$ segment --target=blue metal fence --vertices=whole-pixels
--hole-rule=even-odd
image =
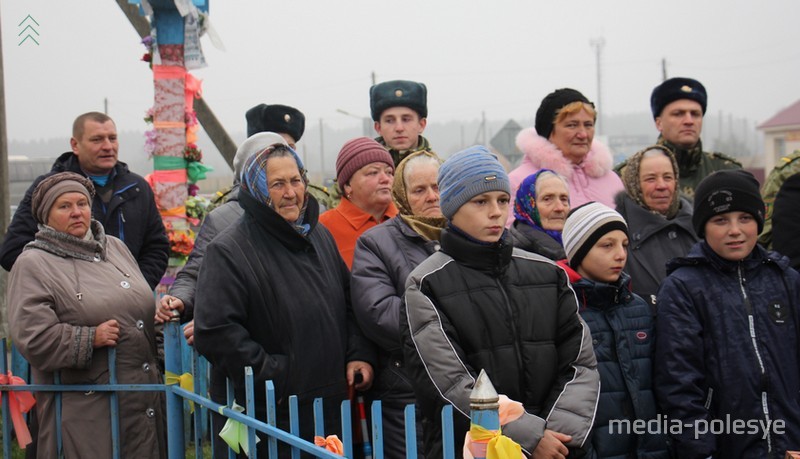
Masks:
[[[293,459],[298,459],[301,451],[323,459],[336,459],[341,457],[299,437],[299,410],[297,396],[288,398],[290,428],[288,432],[277,428],[275,390],[271,381],[266,382],[267,422],[258,421],[255,416],[255,387],[251,368],[245,368],[246,399],[243,413],[234,410],[233,390],[229,380],[227,405],[219,405],[208,398],[208,363],[183,341],[180,325],[175,321],[164,326],[165,367],[167,374],[182,375],[190,373],[195,383],[192,391],[182,388],[174,380],[164,384],[119,384],[116,378],[115,351],[109,347],[109,362],[110,382],[105,385],[63,385],[57,378],[54,385],[30,384],[23,386],[0,383],[0,397],[2,401],[2,450],[4,459],[11,459],[11,419],[9,405],[9,392],[24,390],[32,392],[56,392],[57,425],[60,425],[60,394],[69,391],[83,391],[110,392],[113,457],[119,459],[119,414],[117,393],[132,391],[159,391],[165,394],[166,401],[168,458],[173,459],[184,458],[189,437],[193,439],[196,458],[204,458],[203,445],[223,440],[208,435],[211,410],[240,423],[246,431],[246,446],[252,458],[258,449],[266,447],[271,457],[277,457],[278,441],[290,445]],[[380,400],[371,405],[371,443],[373,459],[384,459]],[[10,369],[8,362],[9,351],[3,338],[0,359],[0,374],[28,375],[27,363],[12,345]],[[344,401],[340,406],[342,430],[340,436],[346,457],[354,458],[351,407],[349,401]],[[448,406],[442,411],[444,459],[455,458],[452,407]],[[415,409],[411,404],[405,411],[407,458],[417,458]],[[326,432],[323,420],[323,401],[317,398],[313,403],[315,435],[324,437]],[[266,445],[256,445],[256,431],[267,435]],[[56,430],[58,444],[61,451],[60,429]],[[236,457],[234,451],[229,449],[229,458]],[[190,402],[196,407],[190,415]],[[194,429],[187,429],[190,423]]]

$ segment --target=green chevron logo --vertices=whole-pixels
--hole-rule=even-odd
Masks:
[[[39,23],[29,14],[17,26],[20,27],[26,26],[22,30],[18,35],[18,37],[21,37],[21,41],[17,45],[20,46],[30,39],[34,43],[38,46],[40,44],[36,38],[40,35],[33,26],[39,27]]]

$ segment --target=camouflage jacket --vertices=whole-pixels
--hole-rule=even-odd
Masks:
[[[672,144],[659,136],[656,143],[667,147],[675,154],[679,169],[679,183],[681,194],[693,201],[696,186],[707,176],[717,170],[742,168],[741,163],[735,159],[720,152],[703,152],[701,140],[692,149],[684,149]],[[627,160],[614,167],[615,171],[621,176],[623,168],[627,165]]]
[[[777,164],[765,179],[761,192],[766,206],[766,213],[763,231],[759,237],[759,242],[769,250],[772,250],[772,218],[774,202],[777,194],[784,182],[791,176],[800,172],[800,150],[796,150],[792,154],[782,157]]]
[[[433,152],[429,142],[426,138],[420,135],[419,138],[417,147],[412,149],[402,151],[389,148],[382,136],[374,139],[386,148],[392,157],[395,167],[407,156],[412,153],[423,150],[430,152]]]

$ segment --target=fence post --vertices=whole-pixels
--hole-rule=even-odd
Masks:
[[[470,431],[472,438],[477,438],[477,432],[478,428],[493,432],[500,431],[499,408],[499,397],[488,376],[482,369],[470,395],[471,424]],[[488,440],[471,440],[468,447],[474,458],[475,459],[484,459],[486,456],[486,449]]]
[[[168,385],[166,391],[168,458],[173,459],[183,459],[185,456],[183,406],[183,398],[171,392],[172,386]],[[181,359],[180,328],[179,317],[164,323],[165,371],[181,375]]]

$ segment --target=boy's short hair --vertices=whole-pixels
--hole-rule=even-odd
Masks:
[[[696,234],[704,239],[704,231],[706,222],[717,215],[735,211],[745,212],[753,216],[757,221],[759,234],[763,229],[764,221],[765,205],[759,190],[759,183],[751,173],[741,169],[718,170],[701,181],[695,192],[692,221]]]

